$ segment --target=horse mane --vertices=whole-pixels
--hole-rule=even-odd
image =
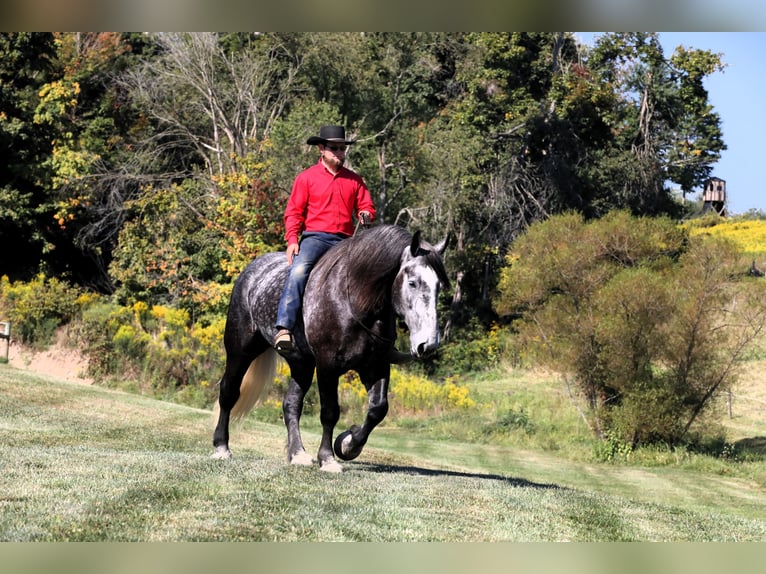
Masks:
[[[365,313],[376,312],[382,309],[388,299],[391,285],[400,268],[402,251],[411,244],[413,236],[405,228],[395,225],[377,225],[339,243],[324,255],[317,266],[327,271],[332,268],[346,274],[346,282],[350,297],[357,312]],[[428,252],[422,249],[420,255],[425,255],[427,262],[436,272],[443,284],[448,285],[447,273],[439,255],[432,251]]]

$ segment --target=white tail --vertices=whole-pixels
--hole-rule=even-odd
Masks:
[[[273,382],[276,372],[278,362],[281,358],[274,349],[268,349],[252,361],[243,378],[240,388],[240,395],[231,412],[230,416],[232,423],[242,418],[247,414],[257,405],[262,394],[269,384]],[[213,418],[218,419],[220,408],[218,401],[216,401]]]

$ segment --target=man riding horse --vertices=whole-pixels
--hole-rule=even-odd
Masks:
[[[329,125],[320,127],[319,136],[311,136],[306,144],[318,146],[320,153],[319,161],[296,177],[284,215],[287,246],[286,254],[290,270],[278,308],[275,347],[282,354],[289,353],[293,347],[293,333],[301,308],[303,295],[310,271],[322,255],[338,242],[352,235],[354,229],[353,216],[367,225],[375,217],[375,209],[369,190],[360,176],[344,166],[347,146],[356,142],[346,140],[344,126]]]
[[[343,166],[347,142],[343,126],[323,126],[318,137],[309,138],[307,144],[320,146],[320,162],[297,176],[285,213],[287,256],[278,252],[265,253],[252,261],[241,273],[233,287],[224,334],[226,362],[219,386],[218,419],[213,436],[214,458],[230,459],[229,424],[251,410],[276,372],[277,352],[282,354],[290,369],[290,379],[282,404],[284,421],[287,431],[287,460],[294,465],[312,465],[315,459],[305,451],[299,424],[305,397],[315,378],[319,394],[322,435],[317,455],[321,471],[342,472],[342,467],[335,457],[349,461],[360,455],[372,431],[387,414],[391,363],[405,355],[407,359],[427,357],[440,346],[438,300],[441,289],[450,286],[442,258],[448,240],[433,245],[398,225],[378,225],[364,233],[354,234],[353,216],[366,224],[376,215],[370,194],[361,177]],[[332,440],[340,416],[338,377],[353,369],[368,392],[368,410],[361,425],[353,425]],[[401,353],[395,350],[398,319],[405,323],[409,337],[409,352]]]

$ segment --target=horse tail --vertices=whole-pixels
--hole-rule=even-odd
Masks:
[[[253,360],[243,378],[240,388],[240,395],[231,412],[231,419],[235,421],[242,418],[256,406],[264,390],[275,378],[279,356],[274,349],[268,349]]]
[[[263,392],[274,380],[280,358],[275,349],[269,349],[255,358],[250,364],[241,382],[239,398],[230,412],[230,421],[235,422],[241,419],[251,411],[258,403]],[[221,405],[216,401],[214,407],[214,420],[218,420]]]

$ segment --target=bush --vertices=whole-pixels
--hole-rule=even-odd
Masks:
[[[74,330],[88,358],[88,371],[96,380],[121,385],[127,384],[159,397],[170,398],[195,406],[210,406],[215,400],[215,382],[223,371],[222,341],[225,320],[222,316],[205,324],[201,322],[191,325],[187,311],[161,306],[150,306],[140,301],[129,307],[100,302],[86,309]]]
[[[518,408],[505,406],[497,411],[493,421],[483,424],[482,433],[489,437],[500,435],[507,434],[516,430],[520,430],[527,434],[531,434],[535,432],[536,426],[523,406]]]
[[[460,340],[452,340],[442,345],[435,360],[433,375],[444,376],[448,374],[464,374],[491,368],[497,365],[502,357],[507,354],[506,334],[497,324],[493,324],[488,332],[478,325],[470,325],[462,331]]]
[[[44,346],[51,343],[56,330],[59,326],[72,320],[79,312],[81,307],[91,302],[91,297],[82,295],[81,291],[65,282],[54,278],[47,278],[41,274],[29,282],[11,282],[7,276],[0,277],[0,316],[11,322],[12,336],[25,344]]]
[[[730,241],[705,235],[690,237],[668,219],[635,218],[626,213],[614,213],[598,221],[586,222],[576,214],[557,216],[534,226],[518,240],[501,277],[496,305],[500,313],[520,313],[523,319],[516,323],[522,342],[535,349],[537,357],[572,380],[584,399],[586,415],[593,431],[602,438],[615,437],[631,447],[657,442],[675,445],[688,438],[711,406],[711,398],[734,382],[736,362],[766,324],[766,281],[747,281],[739,252]]]
[[[448,379],[443,382],[434,382],[416,374],[404,372],[397,369],[392,369],[389,394],[392,405],[396,412],[400,414],[406,413],[435,414],[450,410],[463,410],[470,409],[476,406],[476,402],[471,398],[468,388],[457,384],[453,379]]]
[[[595,444],[594,449],[594,458],[600,462],[606,462],[625,461],[629,460],[634,448],[631,444],[627,443],[618,433],[609,430],[606,431],[602,441]]]

